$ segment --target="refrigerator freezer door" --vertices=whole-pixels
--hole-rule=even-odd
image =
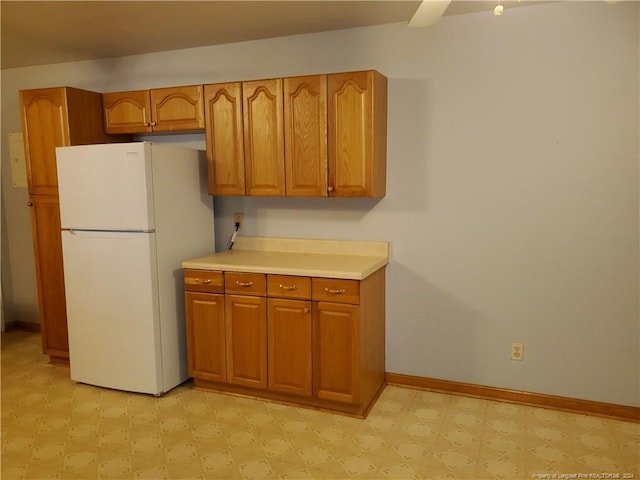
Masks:
[[[137,142],[131,143],[58,147],[56,151],[61,219],[62,228],[96,230],[139,231],[154,230],[154,208],[152,187],[151,149],[149,143]]]
[[[162,372],[157,284],[155,233],[83,232],[63,231],[62,235],[69,337],[71,378],[76,381],[93,385],[141,393],[160,394],[164,392]]]

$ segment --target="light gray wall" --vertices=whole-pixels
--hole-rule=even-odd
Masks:
[[[639,11],[637,2],[560,2],[508,10],[498,19],[489,12],[444,18],[433,28],[411,29],[399,24],[114,59],[2,71],[2,138],[19,128],[17,89],[61,85],[107,91],[375,68],[389,77],[387,196],[383,199],[297,199],[228,197],[215,199],[217,243],[221,249],[231,231],[233,212],[244,211],[247,235],[390,240],[391,252],[387,288],[387,371],[621,404],[640,406],[639,233]],[[10,266],[3,255],[3,279],[12,281],[6,299],[14,313],[34,317],[36,298],[25,191],[7,186],[6,169],[3,174]],[[203,135],[152,137],[158,140],[204,146]],[[510,361],[510,344],[524,341],[524,362]],[[2,142],[3,169],[7,168],[6,142]]]

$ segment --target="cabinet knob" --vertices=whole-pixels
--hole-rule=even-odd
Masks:
[[[253,282],[252,281],[246,282],[235,281],[238,286],[245,287],[249,287],[253,286]]]
[[[29,207],[33,207],[33,202],[29,201],[27,203],[28,208]]]
[[[298,287],[294,285],[290,285],[280,284],[279,287],[284,290],[291,291],[298,289],[296,288]]]
[[[211,279],[195,279],[195,282],[200,284],[203,285],[207,285],[211,283]]]
[[[310,309],[307,307],[304,308],[304,313],[309,313]]]
[[[150,126],[156,126],[157,124],[157,122],[152,122],[151,121]]]
[[[334,191],[334,187],[332,186],[330,186],[327,188],[328,192],[332,192]]]

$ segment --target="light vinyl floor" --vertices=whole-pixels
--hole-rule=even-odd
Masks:
[[[640,425],[638,424],[490,401],[388,386],[366,420],[215,393],[195,391],[189,381],[160,398],[99,388],[71,382],[68,369],[47,364],[48,357],[41,353],[40,335],[23,332],[10,332],[2,335],[1,409],[1,480],[34,479],[273,479],[423,479],[640,478]]]

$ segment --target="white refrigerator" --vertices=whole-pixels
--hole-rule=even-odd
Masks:
[[[182,260],[214,252],[214,226],[212,197],[207,194],[205,152],[193,149],[143,142],[62,147],[56,148],[69,342],[71,379],[86,384],[159,396],[188,379],[185,331]]]

